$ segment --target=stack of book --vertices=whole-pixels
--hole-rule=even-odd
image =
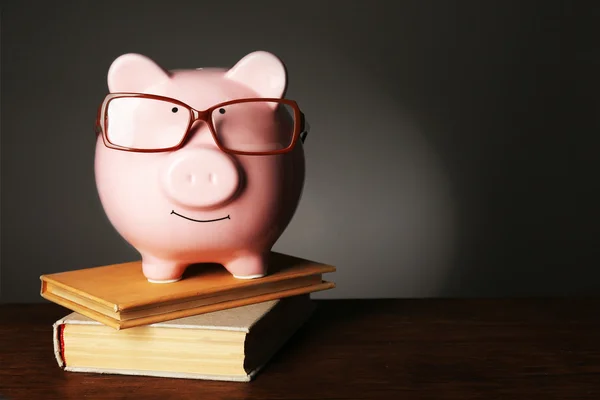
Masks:
[[[323,281],[323,274],[335,271],[335,267],[273,252],[269,264],[269,273],[265,277],[252,280],[240,280],[235,278],[220,265],[206,264],[190,266],[181,281],[160,285],[150,283],[143,275],[140,261],[77,270],[41,276],[41,296],[73,311],[54,323],[53,335],[54,353],[59,366],[67,371],[238,381],[251,381],[287,341],[309,318],[315,307],[310,297],[310,293],[335,288],[335,283]]]

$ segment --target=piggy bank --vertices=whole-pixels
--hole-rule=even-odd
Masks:
[[[268,274],[268,254],[291,220],[299,203],[304,183],[305,163],[302,143],[307,132],[307,125],[296,101],[284,99],[287,83],[287,71],[281,60],[268,52],[258,51],[246,55],[230,68],[203,68],[166,70],[148,57],[138,54],[125,54],[114,60],[107,72],[108,94],[99,107],[96,124],[95,178],[100,201],[108,219],[120,235],[141,254],[143,275],[152,283],[167,283],[179,280],[189,265],[201,263],[219,263],[237,279],[254,279]]]

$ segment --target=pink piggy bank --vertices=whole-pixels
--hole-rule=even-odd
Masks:
[[[120,235],[141,254],[143,274],[152,283],[167,283],[179,280],[189,265],[199,263],[219,263],[238,279],[251,279],[266,276],[271,248],[292,219],[300,199],[304,183],[304,155],[302,143],[307,132],[303,115],[295,101],[284,99],[287,82],[286,68],[277,57],[267,52],[259,51],[245,56],[230,69],[208,68],[166,71],[149,58],[138,54],[126,54],[119,57],[110,66],[107,79],[109,92],[99,108],[96,127],[95,177],[100,200],[108,218]]]

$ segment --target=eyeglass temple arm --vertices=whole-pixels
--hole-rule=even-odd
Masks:
[[[101,109],[102,107],[101,104],[98,108],[96,119],[94,127],[94,131],[96,136],[98,136],[101,132],[100,119]]]
[[[310,130],[310,126],[308,122],[305,117],[304,113],[301,113],[302,130],[300,134],[300,138],[302,142],[303,144]]]

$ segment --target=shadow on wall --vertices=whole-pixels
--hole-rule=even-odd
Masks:
[[[441,161],[419,126],[400,100],[381,90],[381,83],[375,74],[330,49],[315,50],[320,73],[328,78],[328,90],[316,96],[298,89],[294,90],[294,96],[307,99],[305,112],[312,125],[311,137],[306,141],[307,169],[306,186],[300,207],[288,230],[275,246],[282,251],[293,249],[294,253],[336,265],[339,271],[333,277],[338,287],[330,293],[315,294],[314,298],[337,297],[392,297],[402,294],[412,296],[439,292],[443,286],[444,269],[449,267],[454,246],[455,203],[451,197],[449,181]]]

